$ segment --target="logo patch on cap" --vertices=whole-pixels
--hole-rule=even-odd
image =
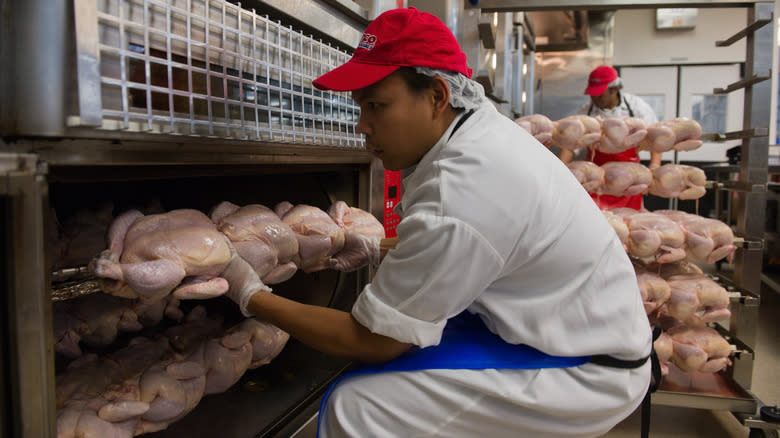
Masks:
[[[367,50],[372,50],[375,45],[377,41],[377,37],[375,35],[367,34],[363,33],[360,43],[358,45],[359,48],[363,48]]]

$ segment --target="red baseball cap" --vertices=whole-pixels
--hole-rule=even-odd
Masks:
[[[613,67],[604,65],[596,68],[590,73],[588,80],[588,85],[584,93],[584,94],[594,96],[601,96],[606,90],[610,83],[618,79],[618,72]]]
[[[468,68],[466,58],[453,34],[440,19],[429,13],[420,11],[413,7],[389,10],[381,14],[368,25],[352,57],[348,62],[319,77],[312,82],[315,87],[322,90],[351,91],[363,88],[379,81],[403,66],[418,66],[457,72],[471,78],[472,70]]]

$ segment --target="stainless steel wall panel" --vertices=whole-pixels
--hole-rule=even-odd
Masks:
[[[0,135],[58,135],[64,133],[65,107],[65,91],[67,87],[67,76],[65,72],[67,49],[65,36],[68,16],[67,2],[44,0],[18,1],[3,1],[0,21],[2,57],[0,78],[3,82],[0,98]]]

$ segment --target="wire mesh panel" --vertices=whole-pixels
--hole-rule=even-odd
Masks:
[[[97,25],[92,36],[91,26],[76,26],[77,47],[91,47],[82,43],[97,40],[95,57],[99,75],[78,74],[78,81],[89,81],[98,75],[100,83],[100,129],[122,130],[281,142],[330,145],[363,148],[363,137],[354,131],[360,110],[346,93],[316,91],[311,84],[312,79],[347,61],[350,55],[263,16],[221,0],[75,0],[77,10],[96,10]],[[84,125],[83,107],[81,117],[71,124]]]

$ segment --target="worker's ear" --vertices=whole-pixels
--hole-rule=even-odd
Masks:
[[[441,116],[449,105],[450,93],[449,84],[440,76],[433,76],[433,83],[430,89],[431,93],[430,97],[433,104],[433,115],[435,119]]]

